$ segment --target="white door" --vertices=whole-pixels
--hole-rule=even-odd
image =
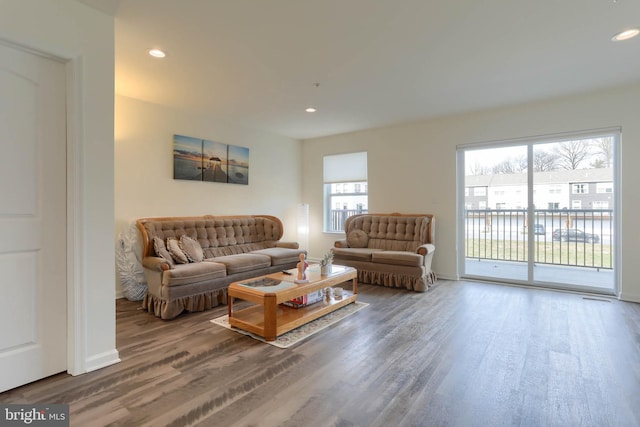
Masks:
[[[66,159],[65,67],[62,63],[0,43],[0,302],[0,392],[64,371],[67,367],[66,296]]]

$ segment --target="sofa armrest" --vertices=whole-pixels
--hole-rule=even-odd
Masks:
[[[170,265],[164,258],[158,257],[152,257],[148,256],[143,258],[142,263],[143,267],[151,270],[158,271],[164,271],[172,269]]]
[[[299,249],[299,243],[297,242],[277,242],[276,245],[276,247],[288,248],[293,249]]]
[[[349,247],[348,243],[346,239],[341,239],[343,240],[338,240],[334,242],[334,247],[339,248],[347,248]]]
[[[419,246],[415,252],[424,256],[434,252],[436,247],[432,244],[426,244]]]

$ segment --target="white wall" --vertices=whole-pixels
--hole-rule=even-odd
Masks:
[[[137,218],[160,216],[267,214],[274,215],[283,221],[285,228],[283,240],[296,241],[296,206],[301,196],[301,143],[296,140],[242,127],[213,119],[208,116],[161,106],[121,96],[116,96],[115,157],[115,199],[116,235],[129,227]],[[173,180],[173,134],[180,134],[250,148],[249,185],[241,185],[180,180]]]
[[[435,230],[436,251],[433,264],[434,271],[441,277],[456,278],[456,146],[460,144],[508,139],[618,126],[622,127],[621,160],[621,224],[624,231],[619,238],[622,244],[621,259],[622,299],[640,302],[640,283],[638,279],[637,247],[640,242],[640,221],[636,220],[640,207],[640,192],[636,191],[636,183],[640,181],[640,103],[640,84],[583,95],[556,99],[513,107],[437,119],[304,141],[303,147],[304,180],[303,185],[303,202],[309,203],[311,208],[310,241],[310,256],[319,257],[333,245],[333,241],[344,236],[322,233],[322,155],[367,150],[369,166],[369,212],[383,212],[432,213],[436,215]]]
[[[68,60],[69,82],[68,92],[70,96],[68,114],[71,121],[69,128],[69,217],[71,221],[69,250],[73,253],[68,272],[69,280],[70,325],[68,333],[70,359],[69,372],[76,374],[99,368],[119,361],[115,345],[115,321],[113,228],[113,159],[114,19],[72,0],[2,0],[0,4],[0,39]]]

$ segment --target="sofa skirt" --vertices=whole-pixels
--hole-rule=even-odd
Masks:
[[[147,292],[144,297],[142,303],[142,308],[165,320],[173,319],[184,311],[195,312],[208,310],[221,304],[227,305],[227,288],[224,288],[195,295],[182,297],[172,300],[165,299],[151,295]]]
[[[432,271],[424,276],[418,276],[405,274],[376,271],[358,269],[358,281],[362,283],[375,284],[382,285],[388,287],[404,288],[419,292],[424,292],[437,280],[435,273]]]

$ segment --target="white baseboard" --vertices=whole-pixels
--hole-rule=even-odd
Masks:
[[[449,280],[454,281],[460,280],[460,278],[456,276],[443,275],[436,272],[436,275],[437,279]]]
[[[624,290],[621,294],[619,299],[623,301],[631,302],[640,303],[640,294],[624,292]]]
[[[116,348],[107,352],[93,356],[87,359],[85,364],[86,372],[90,372],[112,365],[120,362],[119,353]]]

